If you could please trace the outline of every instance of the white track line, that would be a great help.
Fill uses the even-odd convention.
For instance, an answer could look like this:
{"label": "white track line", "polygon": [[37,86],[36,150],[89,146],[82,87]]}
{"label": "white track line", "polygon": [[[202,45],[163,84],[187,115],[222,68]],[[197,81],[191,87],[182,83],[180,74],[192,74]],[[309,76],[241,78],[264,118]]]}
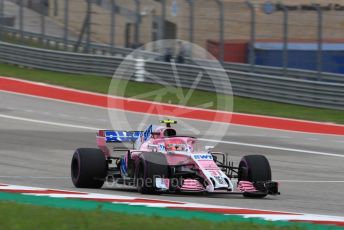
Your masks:
{"label": "white track line", "polygon": [[[44,100],[49,100],[58,102],[62,103],[71,104],[88,107],[106,110],[113,110],[120,111],[126,113],[131,113],[141,115],[145,113],[132,111],[127,111],[120,109],[112,108],[108,108],[100,106],[81,103],[69,101],[64,100],[32,95],[23,93],[11,92],[13,91],[0,90],[0,92],[10,94],[41,99]],[[282,132],[301,134],[317,135],[326,136],[338,136],[342,137],[342,134],[336,134],[318,133],[302,131],[290,130],[280,129],[276,128],[260,127],[248,125],[231,123],[227,123],[228,125],[239,127],[245,127],[254,129],[271,130]],[[267,118],[276,118],[291,121],[296,121],[307,122],[317,124],[321,124],[334,125],[338,126],[339,124],[332,123],[326,122],[323,123],[319,122],[303,120],[286,118],[272,117],[261,115],[250,115],[253,116]],[[209,122],[207,121],[193,118],[179,117],[177,118],[196,121],[203,122]],[[84,91],[79,92],[86,92],[91,94],[100,95],[104,96],[104,94],[100,94]],[[251,114],[237,113],[232,113],[235,114],[249,115]],[[211,121],[218,123],[227,124],[226,123],[215,121]],[[184,106],[174,105],[182,108]],[[158,116],[160,115],[150,114],[153,116]],[[157,104],[161,104],[163,103],[153,102]],[[58,88],[64,88],[62,87],[55,87]],[[149,101],[142,101],[145,102],[151,102]],[[121,96],[116,98],[122,98]],[[200,108],[196,109],[204,110]],[[226,112],[225,110],[220,112]],[[111,97],[116,97],[115,95]],[[48,85],[51,86],[53,85]],[[209,110],[212,111],[214,110]]]}
{"label": "white track line", "polygon": [[[47,83],[31,81],[27,80],[4,76],[0,76],[0,78],[13,80],[30,84],[36,85],[45,86],[57,89],[74,92],[94,95],[98,96],[102,96],[120,99],[143,102],[146,103],[148,102],[160,105],[169,105],[171,104],[160,102],[151,101],[129,98],[113,95],[111,95],[83,90],[71,88],[55,85]],[[330,122],[322,122],[312,121],[300,119],[287,118],[272,116],[253,114],[241,113],[237,112],[221,111],[220,112],[228,114],[235,114],[248,116],[253,117],[270,118],[283,120],[290,121],[304,122],[316,124],[323,124],[337,126],[342,126],[342,125]],[[69,102],[69,101],[50,98],[22,93],[20,93],[4,90],[0,90],[0,91],[15,94],[27,96],[31,96],[39,98],[48,99],[65,102],[70,103],[74,103],[76,102]],[[180,108],[192,108],[194,107],[173,104],[173,106]],[[197,108],[198,110],[209,111],[213,112],[214,110],[211,109]],[[81,103],[75,103],[77,104],[86,105]],[[93,107],[99,107],[97,106],[89,105]],[[100,107],[106,109],[108,108]],[[276,129],[279,130],[281,129]],[[307,133],[309,132],[304,132]]]}
{"label": "white track line", "polygon": [[204,139],[200,138],[199,140],[209,141],[217,143],[222,143],[234,145],[246,146],[250,147],[259,148],[269,149],[287,151],[294,152],[307,153],[316,155],[331,156],[344,158],[344,155],[338,154],[330,153],[315,151],[306,150],[290,148],[281,147],[265,145],[255,144],[246,143],[229,141],[220,140],[208,139]]}
{"label": "white track line", "polygon": [[45,121],[33,119],[21,117],[13,116],[8,115],[0,114],[0,117],[3,118],[15,120],[25,121],[28,122],[44,124],[57,126],[73,128],[83,129],[95,131],[97,131],[100,129],[93,127],[84,126],[69,124],[54,122]]}
{"label": "white track line", "polygon": [[[319,155],[337,157],[344,158],[344,155],[331,153],[322,152],[306,150],[299,149],[289,148],[274,146],[255,144],[246,143],[240,142],[226,141],[222,140],[206,139],[201,138],[198,140],[205,141],[210,141],[210,142],[227,144],[245,146],[257,148],[271,149],[276,150],[286,151],[293,152],[306,153],[315,155]],[[28,122],[44,124],[57,126],[73,128],[84,129],[93,131],[97,131],[101,129],[103,128],[100,128],[86,126],[76,125],[63,123],[55,122],[44,121],[33,119],[8,115],[0,114],[0,118],[10,119],[14,120],[18,120]]]}

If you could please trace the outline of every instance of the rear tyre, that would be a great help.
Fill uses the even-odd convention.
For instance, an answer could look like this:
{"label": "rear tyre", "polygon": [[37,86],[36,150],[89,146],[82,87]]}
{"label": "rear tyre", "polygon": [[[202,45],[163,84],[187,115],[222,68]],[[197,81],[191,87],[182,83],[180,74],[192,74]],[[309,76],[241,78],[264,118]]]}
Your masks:
{"label": "rear tyre", "polygon": [[161,191],[157,191],[155,184],[155,178],[164,178],[168,177],[169,171],[168,164],[166,158],[162,153],[156,152],[146,152],[141,155],[136,169],[135,176],[135,183],[137,188],[140,193],[145,194],[161,194]]}
{"label": "rear tyre", "polygon": [[[247,155],[242,158],[239,164],[238,182],[239,181],[249,181],[254,183],[256,182],[260,182],[271,181],[271,168],[269,162],[265,156],[261,155]],[[252,197],[261,198],[265,197],[268,193],[260,192],[262,193],[259,192],[255,193],[244,193],[243,195],[246,197]]]}
{"label": "rear tyre", "polygon": [[97,149],[89,148],[80,148],[75,151],[72,159],[71,166],[71,175],[73,184],[78,188],[101,188],[104,183],[107,171],[107,163],[104,154],[101,150]]}

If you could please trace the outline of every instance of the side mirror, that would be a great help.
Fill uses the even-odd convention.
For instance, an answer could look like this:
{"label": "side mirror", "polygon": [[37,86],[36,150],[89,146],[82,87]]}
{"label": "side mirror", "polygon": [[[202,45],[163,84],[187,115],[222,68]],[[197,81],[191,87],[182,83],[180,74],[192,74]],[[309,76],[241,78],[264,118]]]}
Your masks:
{"label": "side mirror", "polygon": [[208,151],[209,151],[215,147],[213,146],[205,146],[205,150]]}

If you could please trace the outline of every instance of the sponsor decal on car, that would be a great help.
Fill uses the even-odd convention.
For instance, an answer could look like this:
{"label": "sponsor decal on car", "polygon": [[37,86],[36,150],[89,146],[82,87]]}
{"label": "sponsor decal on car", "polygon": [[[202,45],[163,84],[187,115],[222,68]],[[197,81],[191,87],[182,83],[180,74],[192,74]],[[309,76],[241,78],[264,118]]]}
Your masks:
{"label": "sponsor decal on car", "polygon": [[105,134],[106,142],[132,142],[136,141],[141,134],[141,132],[139,131],[122,131],[108,130],[110,131],[105,131]]}
{"label": "sponsor decal on car", "polygon": [[212,155],[208,154],[196,154],[194,155],[193,155],[195,160],[213,160],[213,159]]}

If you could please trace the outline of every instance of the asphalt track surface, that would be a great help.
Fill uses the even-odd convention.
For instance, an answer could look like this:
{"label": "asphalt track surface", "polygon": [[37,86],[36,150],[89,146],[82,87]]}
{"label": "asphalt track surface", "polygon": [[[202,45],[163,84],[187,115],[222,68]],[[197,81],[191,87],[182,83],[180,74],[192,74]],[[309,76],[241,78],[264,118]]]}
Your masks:
{"label": "asphalt track surface", "polygon": [[[248,208],[330,215],[344,216],[344,203],[343,199],[344,185],[344,136],[299,133],[232,125],[228,129],[223,137],[215,132],[210,133],[202,139],[218,140],[222,137],[222,142],[208,142],[204,144],[216,145],[216,150],[230,152],[231,159],[237,164],[242,156],[249,154],[263,154],[267,156],[272,167],[273,179],[280,182],[281,196],[270,196],[264,199],[246,199],[237,195],[187,195],[165,194],[161,196],[144,196],[129,188],[120,188],[106,187],[100,190],[80,189],[75,188],[70,179],[70,161],[74,150],[79,147],[95,147],[95,133],[97,128],[112,128],[108,113],[106,109],[68,103],[28,96],[0,92],[0,183],[82,191],[161,199]],[[155,123],[161,118],[152,115],[146,116],[135,113],[125,113],[121,111],[115,111],[118,116],[117,124],[126,127],[123,117],[134,123]],[[194,134],[190,130],[200,131],[199,135],[207,130],[210,123],[186,119],[178,119],[181,123],[178,130],[184,134]]]}

